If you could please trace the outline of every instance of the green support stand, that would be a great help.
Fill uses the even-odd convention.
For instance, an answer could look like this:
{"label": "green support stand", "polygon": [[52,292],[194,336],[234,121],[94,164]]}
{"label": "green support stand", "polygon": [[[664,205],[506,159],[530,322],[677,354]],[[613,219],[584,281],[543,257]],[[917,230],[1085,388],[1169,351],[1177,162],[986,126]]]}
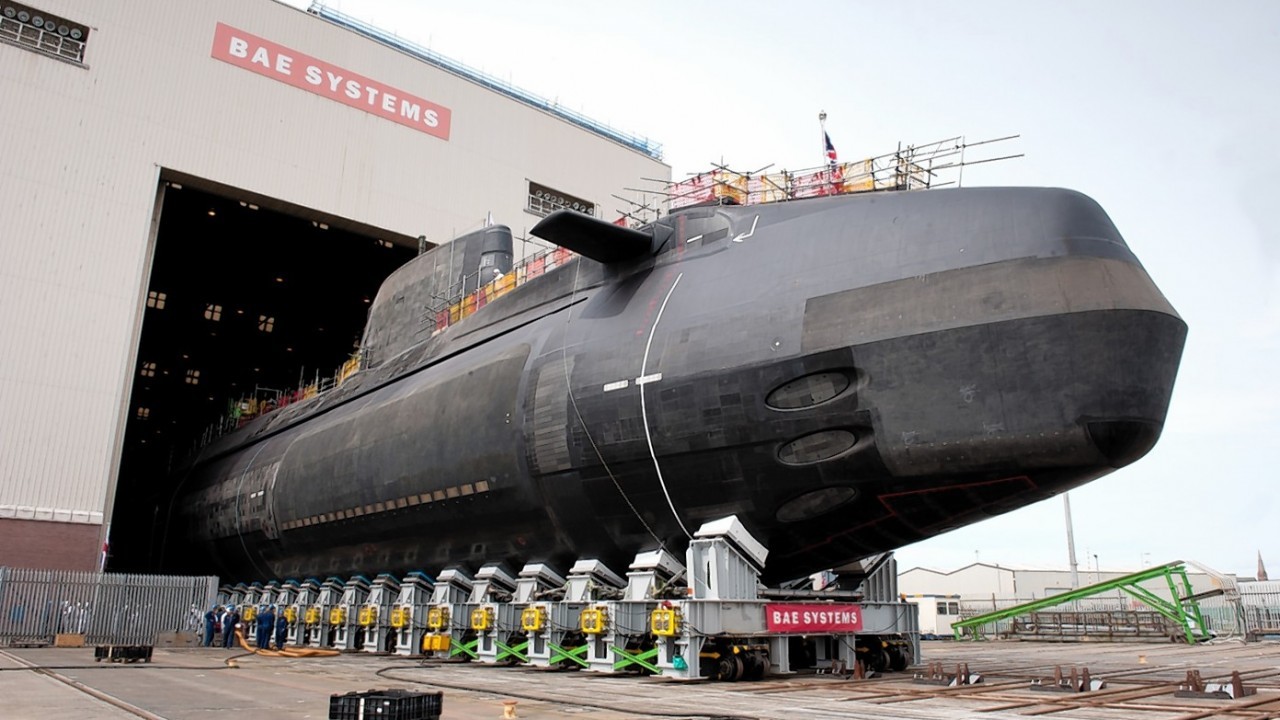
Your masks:
{"label": "green support stand", "polygon": [[[985,625],[1116,590],[1123,592],[1140,601],[1179,626],[1189,644],[1209,638],[1183,562],[1175,561],[1139,572],[1026,603],[959,621],[952,624],[956,639],[963,639],[964,631],[970,630],[974,639],[979,638],[978,629]],[[1138,583],[1164,577],[1173,601],[1162,599],[1143,587]]]}
{"label": "green support stand", "polygon": [[615,646],[610,646],[620,659],[613,664],[613,670],[620,670],[632,665],[636,665],[647,670],[656,675],[661,675],[662,669],[648,661],[658,656],[658,648],[654,647],[642,652],[633,653]]}
{"label": "green support stand", "polygon": [[530,661],[525,653],[530,641],[525,640],[512,647],[500,642],[495,641],[496,645],[501,651],[496,657],[497,662],[510,657],[522,663],[527,663]]}
{"label": "green support stand", "polygon": [[550,659],[550,664],[554,665],[558,662],[563,661],[570,661],[575,663],[584,668],[588,668],[589,665],[584,658],[588,650],[588,646],[584,645],[566,649],[553,643],[549,643],[548,647],[555,652]]}
{"label": "green support stand", "polygon": [[472,640],[463,645],[451,638],[451,647],[450,657],[464,654],[475,660],[478,656],[475,650],[478,645],[478,640]]}

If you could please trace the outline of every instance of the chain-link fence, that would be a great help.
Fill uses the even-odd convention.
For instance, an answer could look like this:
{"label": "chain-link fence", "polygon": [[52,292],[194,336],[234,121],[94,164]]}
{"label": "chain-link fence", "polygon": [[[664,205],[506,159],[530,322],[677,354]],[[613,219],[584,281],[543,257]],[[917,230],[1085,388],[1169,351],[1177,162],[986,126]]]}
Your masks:
{"label": "chain-link fence", "polygon": [[204,614],[213,604],[217,589],[217,577],[164,576],[40,570],[0,567],[0,645],[35,644],[52,644],[57,634],[83,634],[87,644],[151,645],[159,633],[200,632]]}

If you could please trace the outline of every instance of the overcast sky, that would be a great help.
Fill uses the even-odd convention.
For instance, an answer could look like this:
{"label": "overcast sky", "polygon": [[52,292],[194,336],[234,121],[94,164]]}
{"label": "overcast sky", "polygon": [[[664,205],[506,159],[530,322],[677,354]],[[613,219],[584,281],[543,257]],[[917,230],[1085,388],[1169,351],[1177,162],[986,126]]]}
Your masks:
{"label": "overcast sky", "polygon": [[[959,134],[972,140],[1020,133],[1025,158],[966,169],[965,185],[1063,186],[1098,199],[1189,327],[1189,336],[1163,437],[1147,458],[1071,493],[1081,568],[1126,569],[1177,559],[1197,560],[1224,571],[1253,575],[1257,550],[1280,572],[1280,260],[1277,169],[1280,165],[1280,2],[754,2],[531,2],[430,3],[407,0],[330,0],[329,5],[617,127],[659,141],[677,179],[722,159],[738,169],[811,167],[822,162],[817,113],[828,112],[827,128],[843,162]],[[947,571],[979,559],[1008,566],[1067,567],[1062,500],[1054,499],[898,551],[901,569],[921,565]]]}

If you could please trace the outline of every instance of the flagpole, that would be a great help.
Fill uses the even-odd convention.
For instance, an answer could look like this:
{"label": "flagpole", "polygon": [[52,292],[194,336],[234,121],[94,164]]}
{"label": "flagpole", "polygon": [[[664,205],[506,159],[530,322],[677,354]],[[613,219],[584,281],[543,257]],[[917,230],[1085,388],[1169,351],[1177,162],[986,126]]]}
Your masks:
{"label": "flagpole", "polygon": [[825,129],[825,122],[827,115],[823,109],[818,116],[820,123],[820,137],[821,155],[823,159],[823,165],[829,165],[829,159],[827,155],[826,142],[827,135]]}

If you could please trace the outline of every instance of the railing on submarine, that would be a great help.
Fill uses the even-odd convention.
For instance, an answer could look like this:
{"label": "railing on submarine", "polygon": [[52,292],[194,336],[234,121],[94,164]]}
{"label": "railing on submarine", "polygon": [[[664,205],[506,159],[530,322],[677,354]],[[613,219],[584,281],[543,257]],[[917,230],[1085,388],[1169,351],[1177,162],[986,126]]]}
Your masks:
{"label": "railing on submarine", "polygon": [[[861,160],[796,171],[769,174],[736,172],[723,166],[668,185],[662,193],[667,197],[672,210],[703,203],[755,205],[818,197],[884,191],[911,191],[959,185],[961,170],[966,166],[1016,158],[1022,154],[966,159],[965,152],[970,148],[990,146],[1020,138],[1016,135],[974,142],[958,136],[920,145],[899,145],[898,150]],[[419,327],[433,324],[432,337],[526,282],[569,262],[577,254],[555,246],[525,257],[508,272],[480,286],[481,269],[453,285],[438,303],[424,308]],[[371,360],[361,348],[335,373],[294,389],[268,392],[270,396],[259,400],[257,387],[253,396],[233,401],[224,417],[207,427],[192,451],[196,451],[260,415],[312,397],[341,384]],[[633,226],[645,223],[625,213],[617,222]],[[464,289],[480,285],[470,293]],[[954,172],[954,180],[945,179]]]}
{"label": "railing on submarine", "polygon": [[[564,265],[577,256],[565,248],[547,248],[525,258],[504,274],[468,293],[462,293],[460,288],[477,286],[481,271],[471,274],[454,286],[455,290],[439,303],[425,308],[420,318],[420,326],[433,325],[432,337],[471,315],[491,302],[533,279]],[[339,386],[348,378],[363,368],[370,358],[365,357],[363,347],[355,353],[336,371],[299,387],[281,390],[256,387],[253,394],[232,401],[221,419],[207,427],[192,450],[197,450],[242,426],[254,418],[315,396]]]}

